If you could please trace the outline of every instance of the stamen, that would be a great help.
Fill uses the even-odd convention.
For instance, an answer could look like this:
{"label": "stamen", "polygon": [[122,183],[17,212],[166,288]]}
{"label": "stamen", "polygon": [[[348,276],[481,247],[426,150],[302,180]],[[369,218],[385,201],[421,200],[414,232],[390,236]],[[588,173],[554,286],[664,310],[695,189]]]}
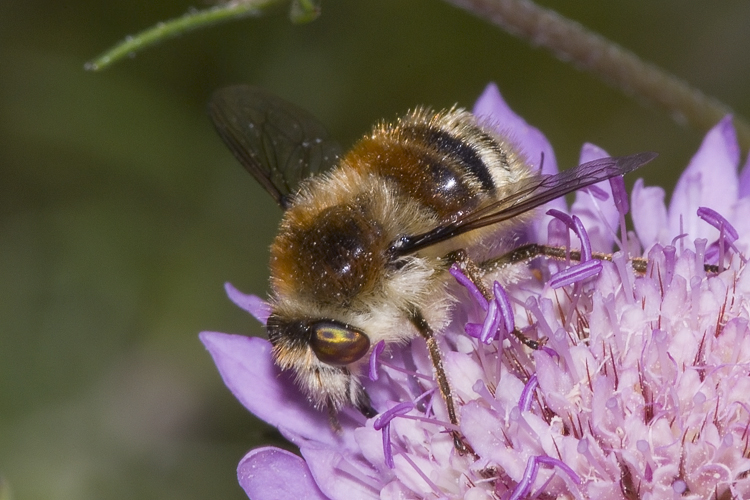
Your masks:
{"label": "stamen", "polygon": [[537,463],[553,467],[557,467],[567,474],[576,484],[580,485],[582,481],[579,475],[570,467],[566,464],[560,460],[547,456],[537,456],[536,459]]}
{"label": "stamen", "polygon": [[683,493],[687,490],[687,485],[684,480],[676,479],[672,484],[672,488],[675,493],[679,496],[681,497]]}
{"label": "stamen", "polygon": [[377,381],[379,377],[377,368],[378,356],[384,351],[385,347],[385,341],[381,339],[374,347],[371,353],[369,360],[369,378],[373,381]]}
{"label": "stamen", "polygon": [[[702,277],[698,276],[694,276],[690,279],[691,295],[691,320],[694,327],[697,327],[698,321],[698,314],[700,302]],[[703,269],[702,265],[700,269]]]}
{"label": "stamen", "polygon": [[[684,232],[683,218],[683,214],[681,212],[679,219],[679,234],[687,236],[687,233]],[[682,255],[684,251],[684,238],[680,237],[679,236],[680,246],[680,255]]]}
{"label": "stamen", "polygon": [[579,238],[581,242],[581,253],[582,255],[581,260],[583,261],[591,259],[591,249],[590,240],[582,223],[577,216],[571,216],[557,209],[551,209],[546,212],[547,214],[556,218],[561,221],[567,226],[569,230],[573,230]]}
{"label": "stamen", "polygon": [[433,491],[435,494],[439,494],[440,490],[437,486],[417,465],[406,453],[401,455],[405,460],[418,474]]}
{"label": "stamen", "polygon": [[628,200],[623,177],[621,176],[617,176],[609,179],[610,187],[613,194],[613,200],[619,214],[619,223],[622,241],[621,248],[623,251],[627,251],[626,242],[627,244],[627,233],[625,217],[629,210]]}
{"label": "stamen", "polygon": [[390,469],[394,469],[395,467],[394,459],[392,451],[390,435],[390,421],[382,427],[382,443],[383,447],[386,466]]}
{"label": "stamen", "polygon": [[676,244],[679,240],[681,243],[682,244],[683,239],[689,235],[686,233],[682,233],[677,236],[674,237],[671,242],[671,246],[676,246]]}
{"label": "stamen", "polygon": [[578,453],[584,456],[588,461],[591,466],[604,478],[610,477],[609,473],[604,469],[601,463],[594,457],[589,448],[588,438],[585,437],[578,441],[577,448]]}
{"label": "stamen", "polygon": [[[719,239],[707,247],[704,256],[705,262],[711,264],[715,264],[720,267],[723,262],[723,257],[724,255],[722,245],[724,241],[722,237],[719,237]],[[722,257],[720,260],[720,256]]]}
{"label": "stamen", "polygon": [[586,230],[583,225],[581,221],[575,214],[572,218],[574,226],[574,229],[579,238],[581,242],[581,262],[591,260],[592,256],[591,244]]}
{"label": "stamen", "polygon": [[461,430],[460,426],[451,423],[447,421],[416,415],[406,415],[399,417],[405,420],[408,420],[435,425],[444,429],[443,432],[460,432]]}
{"label": "stamen", "polygon": [[403,402],[396,405],[382,413],[373,421],[373,429],[382,431],[382,440],[386,465],[391,469],[395,468],[395,464],[391,447],[390,428],[391,421],[398,416],[404,415],[414,409],[414,404],[410,402]]}
{"label": "stamen", "polygon": [[428,381],[434,381],[434,377],[424,374],[420,373],[416,371],[407,369],[393,364],[385,361],[381,359],[379,361],[380,365],[384,366],[392,370],[417,378]]}
{"label": "stamen", "polygon": [[699,391],[693,396],[692,400],[695,405],[698,406],[702,405],[706,400],[706,396],[703,392]]}
{"label": "stamen", "polygon": [[696,214],[702,219],[723,233],[724,237],[731,243],[735,242],[739,237],[737,230],[729,223],[729,221],[717,212],[707,207],[699,207]]}
{"label": "stamen", "polygon": [[628,199],[623,176],[610,177],[609,181],[615,205],[619,213],[623,216],[627,214],[629,210],[629,206]]}
{"label": "stamen", "polygon": [[549,286],[554,289],[562,287],[582,281],[588,278],[599,274],[602,269],[602,265],[601,261],[595,260],[586,261],[559,272],[551,277],[548,282]]}
{"label": "stamen", "polygon": [[563,247],[569,249],[570,243],[569,231],[565,223],[558,219],[554,218],[550,220],[548,227],[548,245]]}
{"label": "stamen", "polygon": [[621,333],[620,325],[615,306],[616,306],[614,294],[608,294],[607,297],[603,297],[602,301],[609,320],[609,324],[612,329],[613,336],[619,350],[623,351],[625,347]]}
{"label": "stamen", "polygon": [[475,393],[479,395],[484,401],[500,414],[504,413],[504,409],[490,392],[483,380],[477,380],[472,387]]}
{"label": "stamen", "polygon": [[467,277],[456,263],[453,263],[449,269],[449,273],[463,286],[467,289],[470,294],[477,302],[483,310],[487,310],[489,305],[487,299],[482,294],[478,287],[474,284],[472,280]]}
{"label": "stamen", "polygon": [[[609,199],[609,194],[603,189],[596,185],[591,185],[584,189],[584,190],[600,201],[605,201]],[[614,194],[614,189],[613,192]]]}
{"label": "stamen", "polygon": [[512,332],[515,328],[514,313],[507,294],[502,286],[496,281],[493,283],[493,291],[495,296],[495,300],[498,304],[499,310],[503,320],[506,333]]}
{"label": "stamen", "polygon": [[395,418],[410,412],[414,409],[414,404],[411,402],[402,402],[395,405],[391,408],[380,414],[373,422],[373,428],[376,430],[381,430]]}
{"label": "stamen", "polygon": [[519,409],[522,411],[528,411],[531,406],[535,390],[538,385],[538,378],[536,373],[530,377],[521,394],[519,401]]}
{"label": "stamen", "polygon": [[[739,253],[734,243],[739,237],[738,233],[728,220],[717,212],[707,207],[699,207],[696,214],[702,219],[714,227],[719,230],[718,251],[717,261],[721,272],[724,268],[725,254],[725,244],[730,246],[735,252]],[[710,260],[707,253],[705,259]]]}
{"label": "stamen", "polygon": [[549,209],[546,214],[556,218],[563,222],[570,230],[574,230],[573,220],[571,216],[559,210],[555,209]]}
{"label": "stamen", "polygon": [[[521,443],[524,439],[520,433],[521,429],[533,440],[541,439],[537,428],[532,427],[522,414],[522,413],[518,406],[513,406],[508,414],[508,419],[509,425],[506,432],[514,434],[508,437],[514,446],[522,446]],[[517,426],[520,430],[516,429]]]}
{"label": "stamen", "polygon": [[677,375],[672,368],[674,363],[669,356],[668,347],[669,347],[668,342],[669,339],[667,334],[664,330],[658,329],[654,329],[652,332],[652,337],[656,350],[657,355],[659,359],[661,372],[666,379],[672,376],[676,377]]}
{"label": "stamen", "polygon": [[496,300],[492,300],[489,304],[489,307],[480,333],[479,340],[486,345],[491,343],[499,327],[501,319],[499,312],[498,304]]}
{"label": "stamen", "polygon": [[525,498],[528,494],[532,484],[536,478],[539,466],[537,461],[537,457],[532,456],[528,459],[526,468],[521,479],[514,489],[508,500],[518,500],[521,498]]}
{"label": "stamen", "polygon": [[476,323],[470,323],[465,323],[465,333],[470,337],[479,339],[481,336],[483,325]]}
{"label": "stamen", "polygon": [[652,277],[662,274],[660,265],[662,260],[663,255],[663,248],[660,243],[655,243],[651,248],[648,253],[648,259],[646,275]]}
{"label": "stamen", "polygon": [[431,396],[436,392],[437,388],[433,388],[425,391],[417,397],[415,398],[413,403],[416,405],[418,404],[424,399]]}
{"label": "stamen", "polygon": [[674,245],[669,245],[663,248],[663,253],[665,257],[665,273],[664,282],[668,287],[671,282],[674,274],[676,261],[676,249]]}
{"label": "stamen", "polygon": [[696,251],[695,266],[695,274],[701,277],[705,275],[705,253],[707,242],[707,240],[703,238],[697,238],[694,242],[695,247]]}
{"label": "stamen", "polygon": [[568,370],[572,375],[575,380],[579,377],[573,357],[570,351],[569,339],[568,334],[564,328],[558,328],[549,339],[550,343],[557,353],[563,359]]}
{"label": "stamen", "polygon": [[555,246],[565,248],[565,260],[559,263],[554,260],[548,261],[548,266],[552,274],[560,269],[570,265],[570,232],[564,222],[556,218],[552,218],[549,222],[547,232],[548,236],[547,241],[550,246]]}
{"label": "stamen", "polygon": [[557,351],[545,345],[540,348],[540,350],[544,352],[550,356],[550,357],[559,359],[561,357]]}
{"label": "stamen", "polygon": [[628,303],[632,305],[635,301],[633,291],[633,284],[631,281],[631,274],[628,269],[626,255],[621,250],[613,254],[612,260],[616,267],[623,286],[622,289]]}
{"label": "stamen", "polygon": [[543,313],[536,297],[530,295],[525,302],[525,308],[533,314],[536,318],[539,326],[544,336],[549,337],[553,334],[553,330],[552,330]]}

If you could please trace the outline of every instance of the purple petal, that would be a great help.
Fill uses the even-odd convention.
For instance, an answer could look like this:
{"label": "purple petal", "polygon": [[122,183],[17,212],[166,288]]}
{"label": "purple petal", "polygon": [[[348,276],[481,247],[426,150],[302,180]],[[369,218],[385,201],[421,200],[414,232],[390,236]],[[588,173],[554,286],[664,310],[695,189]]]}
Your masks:
{"label": "purple petal", "polygon": [[267,302],[257,296],[250,294],[245,294],[236,289],[231,283],[227,282],[225,285],[225,290],[229,299],[237,306],[253,315],[259,322],[265,325],[267,320],[271,313],[271,307]]}
{"label": "purple petal", "polygon": [[510,109],[502,97],[496,84],[490,82],[474,105],[473,114],[482,122],[493,128],[501,135],[508,138],[524,155],[532,167],[539,168],[542,155],[544,156],[544,163],[542,167],[542,173],[549,174],[557,173],[557,166],[553,149],[544,135],[537,129],[529,124],[522,118]]}
{"label": "purple petal", "polygon": [[750,239],[750,217],[747,215],[750,214],[750,197],[746,197],[739,200],[735,205],[731,220],[733,221],[733,225],[741,237],[740,242],[741,248],[745,249],[748,248],[748,242]]}
{"label": "purple petal", "polygon": [[[327,499],[349,499],[376,500],[380,498],[379,492],[384,485],[380,481],[388,477],[387,473],[381,472],[379,474],[366,465],[347,455],[343,455],[339,450],[309,446],[303,446],[300,450],[311,471],[316,483]],[[284,500],[298,500],[293,497],[277,497]]]}
{"label": "purple petal", "polygon": [[689,234],[691,238],[706,238],[712,241],[718,237],[717,230],[699,221],[695,211],[698,206],[708,207],[722,214],[732,214],[732,206],[738,200],[739,183],[737,175],[737,168],[739,161],[739,151],[736,139],[736,135],[731,119],[728,115],[707,133],[699,149],[680,178],[673,193],[669,209],[669,225],[673,236],[680,233],[680,215],[683,219],[683,231]]}
{"label": "purple petal", "polygon": [[648,248],[656,243],[668,244],[673,235],[669,234],[667,209],[664,203],[665,191],[660,187],[644,187],[643,179],[638,178],[635,183],[631,196],[632,220],[636,233],[644,248]]}
{"label": "purple petal", "polygon": [[[582,221],[587,229],[592,246],[595,250],[607,252],[611,251],[615,235],[613,231],[618,227],[620,216],[612,196],[610,181],[603,181],[593,185],[608,195],[608,200],[601,201],[584,190],[578,191],[570,211],[571,215],[577,215]],[[581,164],[610,156],[606,151],[593,144],[587,143],[582,146],[579,163]]]}
{"label": "purple petal", "polygon": [[744,165],[741,170],[739,177],[739,183],[738,194],[739,198],[744,198],[750,196],[750,155],[749,153]]}
{"label": "purple petal", "polygon": [[[556,174],[558,170],[554,151],[545,136],[537,129],[531,126],[522,118],[512,111],[502,97],[495,83],[489,83],[475,104],[473,111],[480,121],[494,129],[518,148],[532,167],[541,168],[542,174]],[[527,236],[531,241],[542,242],[547,241],[546,226],[536,218],[530,225],[527,231]],[[549,208],[555,208],[563,211],[567,209],[567,205],[563,197],[553,200],[541,207],[539,211],[545,211]]]}
{"label": "purple petal", "polygon": [[251,500],[276,500],[281,499],[310,500],[323,500],[327,499],[317,486],[306,463],[302,458],[287,451],[272,447],[265,447],[250,451],[239,463],[237,471],[239,483]]}
{"label": "purple petal", "polygon": [[202,332],[199,337],[211,355],[225,384],[239,401],[256,416],[273,426],[278,427],[282,434],[298,446],[307,440],[340,446],[342,437],[336,435],[331,429],[327,415],[312,408],[307,400],[298,390],[289,374],[281,372],[273,362],[271,355],[272,348],[270,343],[265,339],[213,332]]}

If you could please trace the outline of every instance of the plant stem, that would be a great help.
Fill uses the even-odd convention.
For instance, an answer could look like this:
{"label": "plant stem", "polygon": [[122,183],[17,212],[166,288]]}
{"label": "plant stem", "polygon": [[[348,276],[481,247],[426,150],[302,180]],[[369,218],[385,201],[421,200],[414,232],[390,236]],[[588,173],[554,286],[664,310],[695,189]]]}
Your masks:
{"label": "plant stem", "polygon": [[614,87],[664,109],[680,124],[687,124],[701,131],[707,131],[728,114],[733,114],[739,142],[743,150],[750,150],[750,124],[731,110],[726,104],[706,95],[683,80],[641,59],[633,53],[553,11],[540,7],[529,0],[444,0],[472,13],[535,45],[548,49],[558,58],[595,75]]}
{"label": "plant stem", "polygon": [[264,9],[280,1],[278,0],[237,0],[199,11],[192,11],[180,17],[158,24],[135,35],[128,37],[93,60],[84,64],[85,70],[98,71],[127,56],[131,56],[141,50],[165,39],[177,36],[196,29],[244,17],[261,15]]}

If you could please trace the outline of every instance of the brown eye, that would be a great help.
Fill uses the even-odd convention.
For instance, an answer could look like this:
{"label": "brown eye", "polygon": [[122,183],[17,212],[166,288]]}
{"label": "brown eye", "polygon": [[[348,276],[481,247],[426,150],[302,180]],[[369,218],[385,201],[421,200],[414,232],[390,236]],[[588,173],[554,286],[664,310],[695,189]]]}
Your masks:
{"label": "brown eye", "polygon": [[320,361],[333,365],[347,365],[363,357],[369,349],[370,343],[369,339],[363,332],[343,323],[329,322],[317,322],[312,326],[313,332],[311,339],[311,347]]}

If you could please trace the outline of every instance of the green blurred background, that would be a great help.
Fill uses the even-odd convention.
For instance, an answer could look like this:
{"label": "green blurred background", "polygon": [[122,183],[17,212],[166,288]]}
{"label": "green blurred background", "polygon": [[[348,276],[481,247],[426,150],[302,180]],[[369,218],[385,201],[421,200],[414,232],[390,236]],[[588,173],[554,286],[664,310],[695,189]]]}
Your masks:
{"label": "green blurred background", "polygon": [[[671,186],[701,140],[702,132],[680,128],[660,111],[646,108],[616,91],[467,14],[435,0],[324,1],[322,18],[307,26],[291,26],[283,12],[260,19],[247,19],[196,32],[164,43],[97,75],[83,71],[83,63],[125,36],[202,5],[182,1],[3,0],[0,9],[0,471],[18,499],[245,498],[235,479],[236,463],[251,446],[279,439],[273,430],[256,421],[229,395],[196,335],[202,329],[262,335],[261,327],[225,299],[222,282],[229,280],[243,291],[265,294],[267,251],[281,212],[222,146],[204,112],[211,90],[242,81],[263,86],[313,111],[347,146],[381,117],[391,118],[417,104],[470,106],[489,80],[495,80],[512,107],[549,136],[562,166],[574,165],[582,141],[593,141],[616,155],[654,149],[662,157],[642,172],[648,183]],[[750,115],[750,29],[750,4],[747,0],[703,1],[548,1],[544,2],[727,102],[739,112]]]}

